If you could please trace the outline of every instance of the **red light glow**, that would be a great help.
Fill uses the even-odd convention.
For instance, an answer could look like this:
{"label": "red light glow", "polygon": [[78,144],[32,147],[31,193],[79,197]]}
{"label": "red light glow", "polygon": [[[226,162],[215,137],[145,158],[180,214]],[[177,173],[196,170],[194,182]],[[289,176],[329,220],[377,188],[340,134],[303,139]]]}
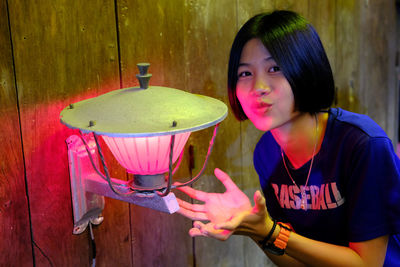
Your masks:
{"label": "red light glow", "polygon": [[[169,155],[171,135],[165,135],[163,136],[127,138],[118,137],[102,136],[105,142],[110,149],[114,156],[121,165],[127,169],[127,172],[142,175],[148,175],[161,174],[167,172],[169,168]],[[190,135],[190,131],[185,133],[176,134],[173,152],[173,164],[175,162],[181,153]]]}

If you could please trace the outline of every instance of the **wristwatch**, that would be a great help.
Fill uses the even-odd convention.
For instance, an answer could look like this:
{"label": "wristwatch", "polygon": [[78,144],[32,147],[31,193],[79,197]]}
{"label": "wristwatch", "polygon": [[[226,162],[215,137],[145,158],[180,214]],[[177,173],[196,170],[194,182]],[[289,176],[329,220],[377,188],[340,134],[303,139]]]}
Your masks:
{"label": "wristwatch", "polygon": [[273,243],[269,243],[265,246],[265,250],[275,255],[283,255],[291,232],[292,230],[290,226],[286,224],[279,222],[278,221],[278,225],[280,226],[280,231],[277,237]]}

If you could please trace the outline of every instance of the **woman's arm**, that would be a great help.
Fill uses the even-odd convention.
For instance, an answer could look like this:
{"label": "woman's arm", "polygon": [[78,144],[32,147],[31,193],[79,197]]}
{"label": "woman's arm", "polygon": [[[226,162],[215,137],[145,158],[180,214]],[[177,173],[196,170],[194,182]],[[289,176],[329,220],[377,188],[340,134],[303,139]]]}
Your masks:
{"label": "woman's arm", "polygon": [[295,233],[291,233],[285,253],[289,256],[302,262],[309,266],[382,266],[385,259],[388,240],[388,236],[383,236],[367,241],[354,243],[350,243],[349,247],[339,246],[310,239],[299,235]]}
{"label": "woman's arm", "polygon": [[[178,199],[180,206],[179,213],[195,221],[192,229],[188,232],[192,236],[205,236],[215,238],[221,240],[226,240],[233,234],[245,235],[251,237],[257,244],[266,237],[272,228],[273,222],[267,211],[265,204],[265,199],[258,190],[254,195],[254,200],[255,204],[253,208],[250,202],[246,195],[236,186],[227,174],[216,168],[215,173],[216,177],[224,184],[227,189],[225,193],[207,193],[187,187],[179,188],[184,192],[193,198],[204,202],[204,204],[191,204]],[[310,239],[291,232],[284,255],[280,256],[273,255],[265,251],[266,255],[279,266],[382,266],[385,258],[388,239],[387,235],[372,240],[355,243],[350,243],[348,247],[335,245]],[[276,239],[280,230],[280,226],[278,224],[271,238],[271,242]],[[209,221],[207,224],[199,221]]]}

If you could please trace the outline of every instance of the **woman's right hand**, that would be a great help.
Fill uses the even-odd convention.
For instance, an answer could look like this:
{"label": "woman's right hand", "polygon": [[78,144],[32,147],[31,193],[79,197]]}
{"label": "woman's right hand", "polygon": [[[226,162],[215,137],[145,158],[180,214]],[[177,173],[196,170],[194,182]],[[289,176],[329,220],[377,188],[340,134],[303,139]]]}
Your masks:
{"label": "woman's right hand", "polygon": [[[249,199],[234,183],[228,175],[219,169],[215,169],[215,176],[222,182],[226,188],[226,192],[222,193],[209,193],[193,189],[189,187],[177,188],[191,197],[204,202],[204,204],[193,204],[177,199],[180,207],[179,213],[195,221],[192,229],[188,232],[192,236],[206,236],[215,238],[221,240],[226,240],[233,234],[240,234],[249,236],[257,241],[263,239],[269,232],[272,227],[273,223],[267,211],[265,204],[265,200],[260,191],[255,191],[254,198],[255,205],[252,207]],[[207,224],[200,221],[209,221]]]}

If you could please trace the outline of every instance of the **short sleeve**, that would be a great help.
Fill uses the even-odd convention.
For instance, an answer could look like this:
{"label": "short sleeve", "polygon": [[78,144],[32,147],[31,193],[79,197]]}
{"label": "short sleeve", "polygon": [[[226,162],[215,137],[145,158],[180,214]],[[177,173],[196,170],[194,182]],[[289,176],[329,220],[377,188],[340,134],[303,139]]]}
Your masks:
{"label": "short sleeve", "polygon": [[372,239],[384,235],[390,235],[400,233],[400,174],[399,176],[400,164],[399,159],[394,152],[391,142],[388,138],[380,137],[376,138],[368,137],[358,144],[353,156],[352,168],[347,191],[348,213],[349,220],[348,229],[350,242],[359,242]]}

